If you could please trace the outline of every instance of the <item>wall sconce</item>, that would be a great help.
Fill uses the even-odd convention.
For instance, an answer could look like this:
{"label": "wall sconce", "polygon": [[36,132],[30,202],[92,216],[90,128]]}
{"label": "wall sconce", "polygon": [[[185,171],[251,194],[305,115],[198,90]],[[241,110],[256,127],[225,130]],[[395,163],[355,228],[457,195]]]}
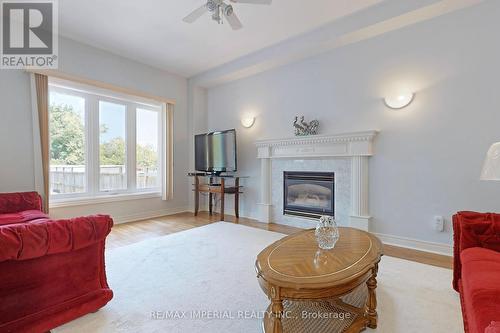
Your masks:
{"label": "wall sconce", "polygon": [[386,106],[392,109],[401,109],[409,105],[413,100],[416,94],[412,93],[402,93],[404,94],[400,94],[384,98],[384,102]]}
{"label": "wall sconce", "polygon": [[481,175],[481,180],[496,180],[496,181],[500,180],[500,142],[496,142],[489,149],[486,157]]}
{"label": "wall sconce", "polygon": [[245,116],[247,117],[242,117],[241,122],[242,126],[246,128],[250,128],[254,125],[255,121],[255,117],[251,116]]}

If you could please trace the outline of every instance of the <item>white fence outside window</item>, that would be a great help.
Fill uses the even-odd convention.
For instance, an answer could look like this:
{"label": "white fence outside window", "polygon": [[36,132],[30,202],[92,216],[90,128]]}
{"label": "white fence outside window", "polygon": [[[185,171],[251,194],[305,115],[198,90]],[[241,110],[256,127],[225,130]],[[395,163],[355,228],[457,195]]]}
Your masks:
{"label": "white fence outside window", "polygon": [[[85,175],[86,169],[84,165],[50,165],[50,185],[52,194],[59,194],[80,193],[85,192],[85,183],[86,179]],[[101,189],[109,189],[124,188],[126,183],[126,170],[124,165],[106,165],[100,167],[100,177]],[[137,168],[137,179],[136,177],[137,188],[145,189],[146,188],[154,188],[158,187],[159,181],[158,182],[159,173],[157,167],[145,168]]]}

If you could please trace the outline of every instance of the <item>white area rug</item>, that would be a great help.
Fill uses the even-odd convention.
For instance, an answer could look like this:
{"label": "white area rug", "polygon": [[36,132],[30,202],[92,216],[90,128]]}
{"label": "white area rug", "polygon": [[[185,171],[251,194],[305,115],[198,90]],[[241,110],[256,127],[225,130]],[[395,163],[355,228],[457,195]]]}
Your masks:
{"label": "white area rug", "polygon": [[[261,322],[257,315],[268,307],[268,301],[257,283],[254,265],[257,254],[268,245],[285,235],[233,224],[221,222],[111,250],[107,254],[108,281],[115,294],[113,300],[96,314],[90,314],[54,330],[59,333],[119,332],[220,333],[261,333]],[[406,332],[424,333],[463,332],[458,295],[451,288],[452,271],[389,257],[383,257],[380,267],[378,293],[379,326],[377,330],[367,330],[367,332],[399,333]],[[166,318],[168,313],[176,318]],[[186,318],[182,318],[185,311]]]}

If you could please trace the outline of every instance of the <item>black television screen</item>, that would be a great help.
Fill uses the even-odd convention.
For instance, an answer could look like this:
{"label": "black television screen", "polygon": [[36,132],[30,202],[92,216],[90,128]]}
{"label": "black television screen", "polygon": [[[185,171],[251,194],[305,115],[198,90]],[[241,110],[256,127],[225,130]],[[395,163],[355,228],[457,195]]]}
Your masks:
{"label": "black television screen", "polygon": [[234,128],[230,130],[195,135],[195,165],[196,171],[200,171],[212,173],[231,172],[237,171],[236,137],[236,132]]}

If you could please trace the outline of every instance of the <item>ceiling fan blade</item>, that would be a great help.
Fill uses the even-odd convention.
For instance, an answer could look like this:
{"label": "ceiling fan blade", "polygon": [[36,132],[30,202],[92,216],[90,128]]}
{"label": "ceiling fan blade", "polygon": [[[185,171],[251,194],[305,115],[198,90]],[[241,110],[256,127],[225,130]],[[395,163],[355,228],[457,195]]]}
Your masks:
{"label": "ceiling fan blade", "polygon": [[208,11],[208,9],[206,5],[204,5],[200,7],[192,12],[183,19],[184,22],[188,23],[192,23],[195,21]]}
{"label": "ceiling fan blade", "polygon": [[236,3],[242,3],[253,4],[257,4],[270,5],[272,2],[272,0],[230,0],[231,2]]}
{"label": "ceiling fan blade", "polygon": [[235,13],[234,12],[229,15],[228,15],[224,13],[224,15],[232,29],[234,30],[238,30],[242,28],[243,26],[241,22]]}

